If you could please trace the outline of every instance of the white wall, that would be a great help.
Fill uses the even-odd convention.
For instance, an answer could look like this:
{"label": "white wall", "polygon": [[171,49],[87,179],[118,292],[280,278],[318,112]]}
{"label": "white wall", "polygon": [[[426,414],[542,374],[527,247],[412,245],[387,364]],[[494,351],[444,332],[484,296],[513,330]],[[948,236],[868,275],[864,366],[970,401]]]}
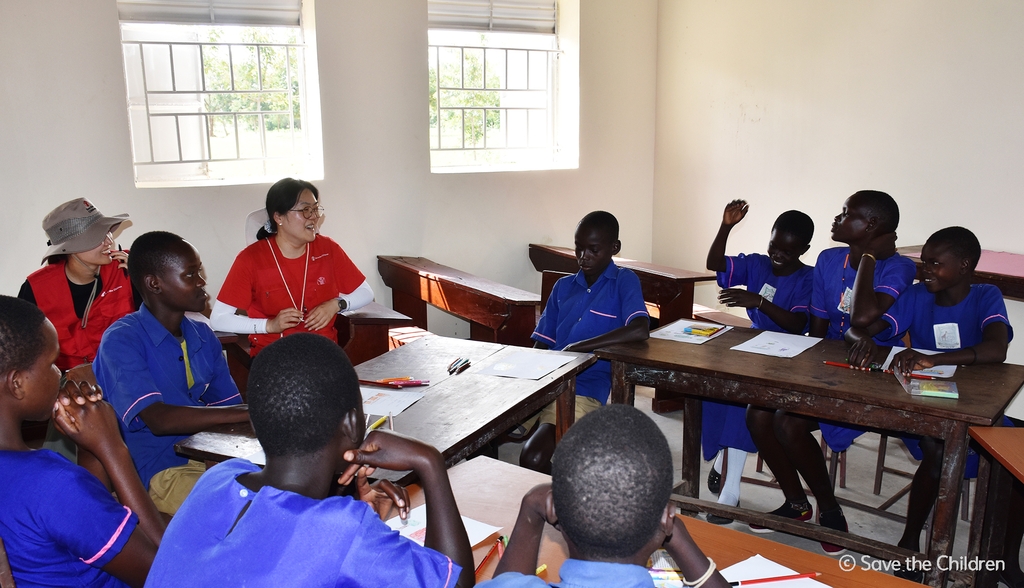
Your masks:
{"label": "white wall", "polygon": [[[418,255],[527,290],[539,291],[540,279],[527,259],[528,242],[571,245],[574,225],[585,212],[604,208],[618,215],[625,256],[650,259],[654,155],[654,125],[657,0],[585,0],[581,9],[581,150],[579,170],[461,175],[429,173],[427,142],[426,2],[407,0],[319,0],[316,11],[326,178],[317,183],[329,214],[323,231],[339,241],[370,281],[380,301],[390,305],[390,291],[379,281],[376,254]],[[4,115],[0,143],[0,195],[6,214],[7,246],[0,248],[0,292],[14,295],[26,275],[38,267],[46,238],[40,227],[42,217],[57,204],[78,196],[90,197],[105,214],[130,213],[135,223],[120,240],[126,245],[147,229],[176,231],[198,247],[207,269],[212,293],[218,289],[237,251],[243,247],[242,224],[247,212],[262,207],[267,185],[177,189],[138,189],[134,188],[116,7],[113,0],[0,0],[0,106]]]}
{"label": "white wall", "polygon": [[[814,0],[743,1],[663,0],[659,3],[657,119],[654,213],[654,261],[689,268],[701,267],[728,200],[745,197],[752,205],[747,218],[732,234],[728,252],[765,251],[771,224],[779,213],[792,207],[809,213],[816,222],[816,236],[805,261],[812,264],[819,250],[831,246],[828,230],[844,199],[858,189],[879,189],[891,193],[901,205],[900,245],[920,244],[936,229],[957,224],[973,229],[984,248],[1024,253],[1020,232],[1024,201],[1018,194],[1024,186],[1024,109],[1019,108],[1024,86],[1024,3],[995,0],[971,3],[948,0],[821,2]],[[1008,301],[1012,322],[1024,327],[1024,303]],[[1024,364],[1024,343],[1011,344],[1010,361]],[[703,287],[699,298],[713,303],[714,288]],[[1016,404],[1014,416],[1024,415],[1024,404]]]}

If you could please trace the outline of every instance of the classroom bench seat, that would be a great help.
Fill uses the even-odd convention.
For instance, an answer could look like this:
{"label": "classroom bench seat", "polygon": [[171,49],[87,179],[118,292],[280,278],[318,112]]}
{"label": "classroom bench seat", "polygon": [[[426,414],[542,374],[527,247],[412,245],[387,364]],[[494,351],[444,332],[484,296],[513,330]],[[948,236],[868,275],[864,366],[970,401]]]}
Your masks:
{"label": "classroom bench seat", "polygon": [[531,335],[539,317],[540,303],[539,295],[473,275],[432,261],[422,257],[378,256],[378,269],[384,283],[392,289],[393,306],[395,310],[411,317],[414,325],[423,329],[427,328],[426,304],[430,304],[470,322],[470,338],[475,340],[532,347]]}

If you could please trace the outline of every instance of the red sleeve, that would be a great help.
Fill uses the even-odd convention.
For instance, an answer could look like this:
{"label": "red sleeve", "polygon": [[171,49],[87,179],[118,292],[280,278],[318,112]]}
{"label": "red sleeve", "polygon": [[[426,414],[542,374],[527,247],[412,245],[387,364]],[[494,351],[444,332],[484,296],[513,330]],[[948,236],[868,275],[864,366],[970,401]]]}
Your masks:
{"label": "red sleeve", "polygon": [[253,294],[255,283],[255,251],[252,250],[254,246],[260,245],[262,241],[257,241],[244,249],[236,257],[217,295],[217,300],[235,308],[248,309],[253,301]]}
{"label": "red sleeve", "polygon": [[339,294],[348,294],[354,291],[365,281],[365,277],[350,259],[338,243],[329,238],[320,236],[325,239],[330,246],[335,262],[335,277]]}

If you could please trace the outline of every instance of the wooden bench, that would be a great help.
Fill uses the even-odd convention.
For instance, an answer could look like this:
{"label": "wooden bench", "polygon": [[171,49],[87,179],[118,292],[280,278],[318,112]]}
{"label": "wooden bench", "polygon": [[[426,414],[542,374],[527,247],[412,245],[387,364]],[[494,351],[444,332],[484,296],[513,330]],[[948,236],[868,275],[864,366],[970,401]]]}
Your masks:
{"label": "wooden bench", "polygon": [[475,340],[532,347],[531,335],[536,325],[540,308],[540,295],[472,275],[421,257],[378,256],[378,270],[385,284],[393,289],[393,309],[411,317],[413,325],[427,330],[426,304],[430,304],[470,322],[470,338]]}
{"label": "wooden bench", "polygon": [[[651,327],[666,325],[679,319],[693,319],[696,311],[704,313],[699,319],[737,326],[742,325],[742,319],[694,303],[694,287],[697,282],[713,281],[716,276],[712,273],[690,271],[617,257],[613,257],[617,266],[632,269],[640,279],[643,296],[652,320]],[[574,249],[564,247],[535,244],[529,244],[529,257],[536,270],[544,273],[544,284],[548,289],[547,283],[557,277],[556,272],[576,273],[579,268]],[[657,388],[652,404],[652,410],[658,414],[682,409],[682,395]]]}

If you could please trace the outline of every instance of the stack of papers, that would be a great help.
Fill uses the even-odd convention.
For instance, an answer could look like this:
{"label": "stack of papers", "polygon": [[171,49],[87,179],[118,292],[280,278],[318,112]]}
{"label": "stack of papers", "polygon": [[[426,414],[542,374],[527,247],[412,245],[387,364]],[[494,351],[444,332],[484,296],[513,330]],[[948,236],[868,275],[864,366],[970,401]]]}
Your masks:
{"label": "stack of papers", "polygon": [[365,415],[377,415],[381,416],[398,415],[423,397],[425,393],[402,389],[395,389],[371,386],[360,386],[363,403],[363,411]]}
{"label": "stack of papers", "polygon": [[[760,555],[756,555],[719,571],[726,581],[735,582],[791,575],[808,572],[812,570],[802,570],[798,572],[770,560]],[[663,574],[655,570],[678,570],[678,567],[665,550],[659,549],[652,555],[650,563],[651,574],[657,588],[680,588],[684,586],[681,579],[673,579],[669,577],[677,574]],[[827,585],[811,578],[800,578],[802,579],[778,581],[765,584],[765,588],[827,588]]]}
{"label": "stack of papers", "polygon": [[477,375],[489,375],[525,379],[538,380],[576,358],[576,355],[553,353],[547,353],[537,350],[524,350],[510,353],[476,372]]}
{"label": "stack of papers", "polygon": [[733,327],[723,325],[681,319],[651,332],[650,337],[696,344],[702,344],[724,333]]}

